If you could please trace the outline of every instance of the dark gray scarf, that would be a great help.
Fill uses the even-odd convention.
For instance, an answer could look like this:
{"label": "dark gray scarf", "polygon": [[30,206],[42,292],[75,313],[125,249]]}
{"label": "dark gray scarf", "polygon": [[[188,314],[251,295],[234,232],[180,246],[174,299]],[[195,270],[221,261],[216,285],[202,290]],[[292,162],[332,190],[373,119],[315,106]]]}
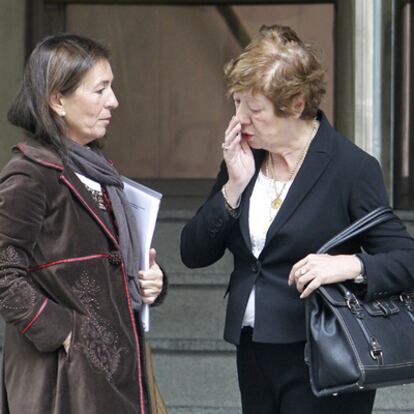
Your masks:
{"label": "dark gray scarf", "polygon": [[128,203],[123,191],[123,183],[119,174],[116,170],[107,160],[100,149],[96,147],[83,146],[73,141],[69,141],[66,160],[69,166],[75,171],[97,182],[106,187],[112,206],[119,234],[119,241],[121,251],[125,264],[132,304],[134,310],[139,310],[142,304],[142,299],[138,279],[139,264],[140,258],[139,247],[139,243],[136,230],[136,221],[130,206]]}

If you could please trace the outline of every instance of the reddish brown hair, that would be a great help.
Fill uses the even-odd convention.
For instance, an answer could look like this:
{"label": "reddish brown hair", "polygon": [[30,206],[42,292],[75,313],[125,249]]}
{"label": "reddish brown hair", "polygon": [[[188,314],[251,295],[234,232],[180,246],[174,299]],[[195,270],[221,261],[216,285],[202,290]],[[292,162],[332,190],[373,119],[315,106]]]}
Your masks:
{"label": "reddish brown hair", "polygon": [[243,51],[240,56],[228,63],[225,67],[225,73],[229,94],[241,91],[249,91],[253,94],[262,94],[273,103],[276,115],[284,117],[292,116],[297,113],[294,106],[295,98],[303,96],[305,105],[301,115],[301,119],[310,119],[315,117],[321,101],[326,92],[325,85],[325,71],[322,67],[320,58],[317,51],[310,45],[303,42],[291,28],[283,26],[274,25],[272,26],[262,26],[259,33]]}

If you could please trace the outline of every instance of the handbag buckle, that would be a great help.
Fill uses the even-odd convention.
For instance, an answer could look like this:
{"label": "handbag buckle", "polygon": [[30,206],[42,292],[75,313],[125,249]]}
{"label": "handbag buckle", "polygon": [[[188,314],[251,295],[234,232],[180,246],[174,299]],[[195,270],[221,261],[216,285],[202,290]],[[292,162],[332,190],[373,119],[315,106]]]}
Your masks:
{"label": "handbag buckle", "polygon": [[370,354],[373,359],[378,361],[381,365],[382,364],[383,358],[383,353],[382,348],[378,341],[377,341],[375,337],[371,337],[370,339],[370,343],[371,347]]}
{"label": "handbag buckle", "polygon": [[[377,300],[373,302],[373,304],[374,308],[378,310],[383,316],[387,317],[391,316],[391,315],[399,312],[399,309],[393,301],[385,301]],[[414,306],[414,302],[411,304]]]}
{"label": "handbag buckle", "polygon": [[383,355],[383,352],[380,350],[370,350],[370,356],[375,360],[381,360]]}
{"label": "handbag buckle", "polygon": [[346,299],[345,297],[347,306],[356,317],[361,318],[363,317],[362,308],[362,307],[355,295],[350,292],[347,292]]}
{"label": "handbag buckle", "polygon": [[413,313],[414,313],[414,293],[401,293],[399,297],[400,301],[404,304],[408,312]]}

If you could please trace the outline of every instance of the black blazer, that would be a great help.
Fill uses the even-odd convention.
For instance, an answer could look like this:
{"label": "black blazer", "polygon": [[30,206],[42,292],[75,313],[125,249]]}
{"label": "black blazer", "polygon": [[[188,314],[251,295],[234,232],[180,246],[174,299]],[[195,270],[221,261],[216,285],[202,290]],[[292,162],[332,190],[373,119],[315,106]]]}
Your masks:
{"label": "black blazer", "polygon": [[[366,153],[334,130],[322,112],[318,114],[320,126],[301,167],[278,214],[268,230],[265,246],[257,260],[252,254],[248,223],[249,201],[265,151],[254,151],[257,171],[243,193],[238,217],[232,217],[226,210],[221,190],[228,178],[224,162],[209,197],[189,223],[183,228],[181,240],[181,254],[184,264],[191,268],[203,267],[214,263],[222,257],[227,248],[234,255],[234,269],[230,277],[224,339],[238,345],[243,316],[252,286],[256,285],[256,297],[254,341],[272,343],[288,343],[305,339],[305,307],[295,286],[288,287],[288,275],[293,264],[310,253],[316,252],[321,245],[352,222],[378,207],[389,205],[380,167],[376,159]],[[332,253],[359,254],[365,265],[368,282],[366,294],[371,299],[414,288],[414,241],[396,216],[395,219],[381,225],[337,248]]]}

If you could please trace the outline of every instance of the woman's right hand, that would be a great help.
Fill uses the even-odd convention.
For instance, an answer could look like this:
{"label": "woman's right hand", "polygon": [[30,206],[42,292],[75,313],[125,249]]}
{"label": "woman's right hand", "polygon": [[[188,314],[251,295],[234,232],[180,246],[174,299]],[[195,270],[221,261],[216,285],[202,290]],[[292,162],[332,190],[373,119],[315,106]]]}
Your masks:
{"label": "woman's right hand", "polygon": [[229,179],[226,185],[226,193],[230,203],[232,204],[236,204],[239,198],[254,174],[255,168],[255,164],[252,151],[248,143],[241,138],[241,125],[236,116],[233,116],[225,132],[225,136],[223,144],[223,157],[227,167]]}

